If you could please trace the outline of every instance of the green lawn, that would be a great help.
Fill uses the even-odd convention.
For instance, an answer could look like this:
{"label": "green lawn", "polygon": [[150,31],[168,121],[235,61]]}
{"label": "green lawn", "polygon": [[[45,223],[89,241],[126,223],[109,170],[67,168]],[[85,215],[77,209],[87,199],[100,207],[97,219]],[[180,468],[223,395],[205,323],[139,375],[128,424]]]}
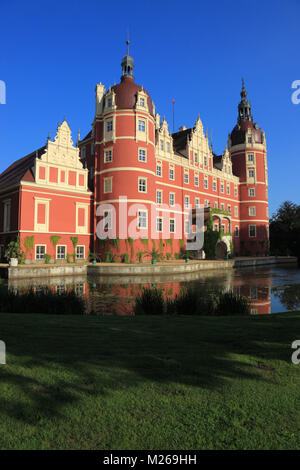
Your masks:
{"label": "green lawn", "polygon": [[7,344],[7,365],[0,365],[0,449],[268,449],[299,449],[300,413],[300,366],[291,364],[291,343],[300,337],[300,312],[280,315],[241,317],[96,317],[0,314],[0,338]]}

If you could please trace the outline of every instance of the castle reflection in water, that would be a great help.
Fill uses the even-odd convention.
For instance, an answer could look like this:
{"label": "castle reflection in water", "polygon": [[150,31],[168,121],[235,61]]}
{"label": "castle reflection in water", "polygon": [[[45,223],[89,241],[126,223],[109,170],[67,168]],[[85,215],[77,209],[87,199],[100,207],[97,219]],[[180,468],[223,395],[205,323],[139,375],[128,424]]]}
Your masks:
{"label": "castle reflection in water", "polygon": [[44,278],[9,281],[8,288],[16,290],[26,289],[31,286],[37,291],[47,286],[59,293],[73,288],[77,294],[85,296],[89,310],[101,315],[108,314],[132,315],[132,306],[135,298],[144,287],[156,287],[162,289],[165,295],[172,298],[188,286],[203,287],[208,291],[222,290],[227,291],[231,290],[250,299],[251,307],[251,314],[265,314],[281,312],[300,308],[300,270],[296,268],[283,267],[253,268],[246,268],[231,270],[211,271],[169,276],[136,276],[121,277],[117,276],[93,277],[79,276],[59,278]]}

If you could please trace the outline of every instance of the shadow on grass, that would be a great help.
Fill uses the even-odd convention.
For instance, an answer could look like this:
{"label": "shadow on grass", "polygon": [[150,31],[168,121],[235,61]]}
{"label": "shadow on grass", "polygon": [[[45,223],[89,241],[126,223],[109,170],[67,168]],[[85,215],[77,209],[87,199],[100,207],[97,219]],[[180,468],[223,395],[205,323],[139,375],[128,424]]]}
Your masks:
{"label": "shadow on grass", "polygon": [[[0,413],[30,425],[36,425],[46,418],[65,419],[66,407],[76,404],[89,397],[105,397],[117,391],[133,389],[140,384],[174,384],[174,393],[180,393],[180,386],[190,386],[213,390],[223,387],[229,379],[265,381],[265,374],[272,374],[281,360],[290,365],[291,350],[290,346],[298,327],[296,315],[286,318],[276,316],[212,318],[204,317],[126,317],[62,317],[42,315],[16,315],[0,314],[0,337],[6,342],[8,357],[6,366],[0,366]],[[271,369],[264,364],[273,360]],[[268,384],[272,379],[272,375],[267,377]]]}

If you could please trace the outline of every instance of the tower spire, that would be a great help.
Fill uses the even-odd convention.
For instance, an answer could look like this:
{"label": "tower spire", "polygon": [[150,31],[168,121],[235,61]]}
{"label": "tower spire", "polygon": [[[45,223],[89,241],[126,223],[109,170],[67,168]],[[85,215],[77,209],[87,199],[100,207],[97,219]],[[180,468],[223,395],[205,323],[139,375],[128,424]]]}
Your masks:
{"label": "tower spire", "polygon": [[240,94],[241,96],[241,100],[238,106],[238,123],[240,124],[241,122],[248,121],[253,121],[252,113],[251,112],[251,105],[247,98],[247,92],[245,86],[244,78],[242,76],[242,89]]}
{"label": "tower spire", "polygon": [[129,48],[130,42],[129,38],[129,34],[127,31],[127,38],[126,42],[127,48],[127,55],[123,57],[121,64],[122,70],[122,76],[121,78],[125,77],[129,77],[133,78],[134,61],[132,57],[129,54]]}

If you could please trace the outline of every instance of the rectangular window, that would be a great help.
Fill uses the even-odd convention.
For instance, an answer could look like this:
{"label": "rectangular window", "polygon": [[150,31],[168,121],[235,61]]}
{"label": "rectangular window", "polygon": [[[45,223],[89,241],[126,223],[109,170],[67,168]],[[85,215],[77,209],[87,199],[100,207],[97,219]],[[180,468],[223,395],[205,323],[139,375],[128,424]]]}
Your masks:
{"label": "rectangular window", "polygon": [[221,227],[222,232],[225,233],[226,233],[226,231],[225,224],[222,224]]}
{"label": "rectangular window", "polygon": [[237,225],[235,228],[235,237],[239,237],[239,228]]}
{"label": "rectangular window", "polygon": [[147,228],[147,211],[138,211],[138,228],[141,229]]}
{"label": "rectangular window", "polygon": [[199,198],[195,198],[195,208],[199,208],[200,206],[200,202]]}
{"label": "rectangular window", "polygon": [[113,128],[113,121],[111,120],[112,121],[107,121],[106,124],[106,131],[108,132],[112,132]]}
{"label": "rectangular window", "polygon": [[156,221],[156,226],[157,232],[162,232],[163,226],[163,219],[160,217],[158,217]]}
{"label": "rectangular window", "polygon": [[140,106],[145,107],[145,99],[144,98],[140,98]]}
{"label": "rectangular window", "polygon": [[214,224],[214,231],[218,231],[218,224]]}
{"label": "rectangular window", "polygon": [[160,177],[162,176],[162,167],[161,165],[157,165],[156,168],[156,175]]}
{"label": "rectangular window", "polygon": [[160,140],[160,148],[163,152],[164,148],[164,144],[163,140]]}
{"label": "rectangular window", "polygon": [[256,225],[249,225],[249,237],[253,238],[256,237]]}
{"label": "rectangular window", "polygon": [[190,225],[189,220],[185,220],[184,226],[185,228],[185,234],[189,234],[190,232]]}
{"label": "rectangular window", "polygon": [[210,205],[209,201],[207,200],[205,200],[205,204],[204,202],[205,207],[209,207]]}
{"label": "rectangular window", "polygon": [[138,191],[141,192],[147,192],[147,182],[145,178],[138,178]]}
{"label": "rectangular window", "polygon": [[255,188],[250,188],[249,191],[249,197],[254,197],[255,195]]}
{"label": "rectangular window", "polygon": [[108,150],[104,152],[104,161],[105,163],[112,162],[112,150]]}
{"label": "rectangular window", "polygon": [[236,218],[238,215],[238,207],[235,206],[234,209],[234,214]]}
{"label": "rectangular window", "polygon": [[161,190],[157,190],[156,193],[156,203],[158,204],[162,204],[162,192]]}
{"label": "rectangular window", "polygon": [[224,204],[225,203],[221,203],[220,207],[222,211],[223,210],[225,209]]}
{"label": "rectangular window", "polygon": [[45,259],[46,247],[45,245],[36,245],[36,260],[41,260]]}
{"label": "rectangular window", "polygon": [[174,180],[174,170],[175,169],[171,168],[169,170],[169,178],[170,180]]}
{"label": "rectangular window", "polygon": [[207,189],[208,189],[208,180],[206,177],[204,180],[204,188]]}
{"label": "rectangular window", "polygon": [[166,149],[169,154],[170,152],[170,144],[168,141],[166,144]]}
{"label": "rectangular window", "polygon": [[194,185],[198,187],[199,185],[199,177],[200,176],[196,175],[194,177]]}
{"label": "rectangular window", "polygon": [[146,162],[146,150],[144,149],[139,149],[139,161],[142,162]]}
{"label": "rectangular window", "polygon": [[231,212],[231,205],[227,205],[227,210],[230,214]]}
{"label": "rectangular window", "polygon": [[204,160],[204,166],[207,166],[207,158],[205,155]]}
{"label": "rectangular window", "polygon": [[58,245],[57,248],[57,254],[56,258],[59,259],[65,259],[66,257],[66,247],[62,245]]}
{"label": "rectangular window", "polygon": [[215,181],[213,181],[213,191],[217,191],[217,182]]}
{"label": "rectangular window", "polygon": [[175,204],[175,195],[174,193],[170,193],[169,196],[169,204],[170,206],[174,206]]}
{"label": "rectangular window", "polygon": [[103,215],[103,219],[105,219],[105,223],[103,227],[105,231],[106,230],[112,229],[112,215],[111,210],[108,211],[104,211]]}
{"label": "rectangular window", "polygon": [[194,162],[197,163],[198,163],[198,153],[195,152],[194,155]]}
{"label": "rectangular window", "polygon": [[248,154],[248,162],[254,162],[254,154]]}
{"label": "rectangular window", "polygon": [[85,247],[83,246],[77,246],[76,249],[76,258],[79,259],[84,259],[85,257]]}
{"label": "rectangular window", "polygon": [[9,232],[10,230],[11,209],[11,202],[10,200],[8,201],[4,201],[4,216],[3,231],[5,232]]}
{"label": "rectangular window", "polygon": [[256,211],[255,207],[249,207],[249,215],[251,216],[255,216],[256,215]]}
{"label": "rectangular window", "polygon": [[145,132],[145,122],[146,121],[140,120],[138,122],[138,128],[140,132]]}
{"label": "rectangular window", "polygon": [[189,183],[189,175],[188,171],[185,171],[184,174],[184,183],[187,184]]}
{"label": "rectangular window", "polygon": [[175,219],[170,219],[170,233],[175,233]]}
{"label": "rectangular window", "polygon": [[218,204],[215,200],[214,203],[214,208],[218,208]]}
{"label": "rectangular window", "polygon": [[224,183],[221,183],[220,186],[220,192],[223,193],[224,193]]}
{"label": "rectangular window", "polygon": [[81,149],[81,159],[84,159],[86,156],[86,148],[83,146]]}
{"label": "rectangular window", "polygon": [[113,107],[112,106],[112,97],[108,97],[110,98],[107,98],[106,102],[106,106],[109,108]]}
{"label": "rectangular window", "polygon": [[249,171],[248,169],[248,174],[249,178],[254,178],[254,171],[255,170],[251,169]]}
{"label": "rectangular window", "polygon": [[227,195],[230,195],[230,185],[227,185],[226,189]]}
{"label": "rectangular window", "polygon": [[252,137],[248,137],[248,143],[252,143]]}
{"label": "rectangular window", "polygon": [[184,206],[185,208],[189,208],[189,196],[185,196],[184,199]]}
{"label": "rectangular window", "polygon": [[111,193],[112,191],[112,177],[108,177],[110,178],[104,178],[104,191],[105,195],[107,193]]}
{"label": "rectangular window", "polygon": [[238,195],[238,190],[236,186],[234,189],[234,196],[237,197]]}

